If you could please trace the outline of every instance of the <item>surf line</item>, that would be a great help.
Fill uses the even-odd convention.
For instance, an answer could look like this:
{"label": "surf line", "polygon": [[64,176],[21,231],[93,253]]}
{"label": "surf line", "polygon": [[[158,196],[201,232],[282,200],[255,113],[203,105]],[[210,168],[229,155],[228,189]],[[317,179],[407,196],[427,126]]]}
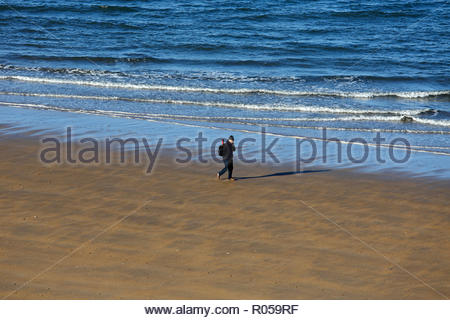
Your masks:
{"label": "surf line", "polygon": [[212,101],[197,101],[185,100],[163,99],[137,98],[114,96],[92,96],[74,95],[51,93],[40,93],[18,92],[0,91],[0,95],[26,96],[45,97],[54,98],[91,100],[122,101],[142,103],[168,104],[201,106],[208,107],[215,107],[235,109],[242,109],[276,111],[288,111],[308,113],[342,114],[347,115],[376,115],[405,116],[414,116],[429,112],[438,112],[430,108],[419,110],[414,109],[400,110],[382,110],[360,109],[361,110],[339,108],[321,107],[302,105],[281,105],[257,104],[240,104]]}
{"label": "surf line", "polygon": [[[0,91],[0,95],[32,96],[56,98],[79,99],[108,100],[116,101],[145,102],[164,104],[194,105],[223,107],[228,108],[241,108],[250,107],[250,109],[269,110],[278,110],[282,111],[291,110],[289,106],[285,107],[269,106],[231,104],[227,103],[175,100],[145,99],[120,97],[114,96],[85,96],[75,95],[10,92]],[[383,132],[407,134],[450,134],[450,131],[437,130],[431,131],[400,129],[377,129],[338,127],[326,127],[330,130],[341,131],[370,132]],[[183,115],[153,114],[144,113],[140,114],[130,112],[101,110],[96,109],[96,112],[107,114],[115,113],[120,114],[127,115],[131,118],[140,119],[147,117],[160,118],[177,118],[181,119],[186,118],[191,118],[196,121],[207,122],[216,118],[225,119],[217,117],[200,117]],[[351,110],[328,108],[323,108],[315,109],[312,107],[303,106],[299,108],[293,106],[291,111],[326,113],[349,114],[358,114],[371,113],[376,114],[383,113],[383,111],[359,110],[360,111]],[[255,123],[238,122],[242,120],[269,121],[301,121],[306,120],[313,121],[309,118],[252,118],[226,117],[227,120],[231,119],[236,121],[226,121],[230,123],[255,125]],[[274,124],[269,126],[302,129],[320,130],[324,127]],[[400,110],[395,111],[384,111],[384,113],[404,115],[418,114],[427,110],[404,110],[400,112]],[[346,118],[326,119],[321,118],[314,121],[347,121]],[[438,147],[414,146],[419,148],[434,149],[450,149],[450,147]],[[62,107],[50,107],[56,110]],[[355,120],[360,120],[356,117]]]}
{"label": "surf line", "polygon": [[381,97],[396,97],[406,99],[413,99],[440,96],[445,96],[450,94],[450,90],[440,91],[397,92],[359,92],[307,91],[283,90],[277,90],[257,88],[253,89],[247,88],[237,88],[239,89],[225,88],[195,87],[184,87],[163,85],[133,84],[110,82],[88,81],[31,77],[23,76],[0,76],[0,80],[44,83],[55,84],[65,84],[100,87],[119,88],[135,90],[173,91],[176,92],[198,92],[218,94],[262,94],[288,96],[313,96],[351,98],[366,99]]}
{"label": "surf line", "polygon": [[[0,105],[6,105],[11,107],[55,111],[88,114],[100,116],[108,116],[116,118],[128,118],[133,119],[133,118],[120,115],[101,113],[96,110],[90,110],[74,109],[59,107],[54,107],[45,105],[16,103],[10,102],[0,102]],[[369,143],[364,143],[356,141],[350,141],[340,140],[341,143],[346,144],[359,145],[363,146],[389,148],[411,151],[413,152],[426,153],[438,155],[450,156],[450,153],[426,150],[421,149],[422,146],[404,146]],[[151,122],[174,124],[187,127],[202,128],[217,130],[221,130],[239,132],[253,134],[263,134],[259,131],[255,131],[243,129],[234,129],[208,125],[202,125],[189,124],[176,121],[167,121],[159,118],[157,119],[140,119]],[[286,135],[268,132],[264,132],[265,135],[283,138],[288,138],[304,140],[309,140],[327,142],[337,142],[332,139],[325,139],[317,137],[312,137],[296,135]]]}
{"label": "surf line", "polygon": [[[407,150],[417,152],[429,153],[433,154],[440,155],[450,156],[450,153],[417,149],[415,148],[420,148],[420,146],[409,146],[411,147],[391,145],[367,143],[346,141],[344,140],[340,140],[341,143],[346,144],[350,144],[373,147],[394,148],[394,149]],[[225,128],[214,126],[204,126],[188,124],[173,121],[169,121],[149,119],[144,119],[147,121],[157,122],[172,123],[179,125],[190,127],[203,128],[213,129],[218,130],[224,130],[240,132],[244,133],[257,134],[263,134],[259,131],[254,131],[242,129],[235,129]],[[263,132],[266,135],[284,138],[288,138],[304,140],[310,140],[326,142],[337,142],[332,139],[327,139],[312,137],[292,135],[285,135],[267,132]]]}

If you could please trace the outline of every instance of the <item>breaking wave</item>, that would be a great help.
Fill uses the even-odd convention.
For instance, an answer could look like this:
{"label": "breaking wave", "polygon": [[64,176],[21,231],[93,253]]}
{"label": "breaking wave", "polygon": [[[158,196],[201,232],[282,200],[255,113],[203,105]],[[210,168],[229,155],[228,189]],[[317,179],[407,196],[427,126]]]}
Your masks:
{"label": "breaking wave", "polygon": [[[231,122],[254,125],[266,124],[275,125],[280,122],[353,122],[357,121],[361,122],[365,122],[369,121],[374,122],[402,122],[402,116],[387,116],[365,115],[340,116],[336,117],[310,117],[278,118],[256,117],[229,117],[207,116],[199,116],[172,114],[150,113],[139,113],[111,110],[96,110],[68,108],[56,106],[52,106],[41,104],[35,104],[8,102],[0,102],[0,104],[18,107],[44,110],[48,110],[69,112],[90,114],[116,116],[137,119],[163,119],[200,121],[215,122]],[[450,127],[450,121],[426,119],[412,118],[415,122],[437,126]],[[385,132],[421,133],[422,134],[428,133],[439,134],[450,134],[450,131],[442,131],[432,130],[428,131],[422,130],[389,130]],[[377,128],[360,130],[357,128],[350,128],[354,131],[368,131],[375,132],[384,131]],[[289,126],[293,127],[304,128],[301,126]]]}
{"label": "breaking wave", "polygon": [[83,86],[89,86],[109,88],[115,88],[137,90],[170,91],[183,92],[193,92],[217,94],[263,94],[272,95],[295,96],[306,96],[351,98],[366,99],[385,97],[408,99],[418,99],[442,97],[450,97],[450,90],[432,91],[410,91],[388,92],[356,92],[334,91],[307,91],[285,90],[279,90],[251,88],[222,88],[200,87],[176,86],[126,83],[93,81],[48,78],[21,76],[0,76],[0,80],[44,83],[51,84],[63,84]]}
{"label": "breaking wave", "polygon": [[[374,116],[384,117],[403,116],[422,116],[441,115],[446,117],[450,116],[449,112],[429,108],[421,109],[395,109],[391,110],[369,109],[357,109],[334,107],[312,106],[298,104],[294,105],[266,104],[254,104],[230,103],[211,101],[198,101],[167,99],[158,99],[136,98],[113,96],[89,96],[79,95],[57,94],[38,93],[16,92],[0,91],[1,95],[25,96],[54,98],[98,100],[122,101],[143,103],[166,104],[187,105],[211,107],[258,110],[265,111],[288,111],[308,113],[343,114]],[[442,120],[435,120],[437,124]],[[423,119],[427,121],[432,119]]]}

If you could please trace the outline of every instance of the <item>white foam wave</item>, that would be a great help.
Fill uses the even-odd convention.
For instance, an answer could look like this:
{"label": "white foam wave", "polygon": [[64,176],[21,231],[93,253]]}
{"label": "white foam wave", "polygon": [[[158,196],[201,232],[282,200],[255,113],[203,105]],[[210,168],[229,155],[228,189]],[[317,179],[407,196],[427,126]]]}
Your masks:
{"label": "white foam wave", "polygon": [[[7,102],[0,102],[0,105],[7,105],[12,107],[40,109],[58,111],[63,111],[87,114],[106,115],[113,117],[132,118],[133,113],[117,111],[95,110],[82,110],[80,109],[76,110],[68,108],[50,106],[39,104],[30,104]],[[450,153],[441,151],[439,149],[443,150],[448,149],[448,147],[422,146],[413,145],[406,147],[402,145],[398,146],[395,146],[384,144],[377,145],[372,143],[367,143],[368,146],[396,148],[397,149],[408,149],[415,152],[427,153],[441,155],[450,156]],[[323,138],[300,136],[287,135],[267,132],[266,135],[277,136],[286,138],[307,139],[325,141]],[[194,127],[199,127],[215,129],[225,129],[217,126],[200,126],[193,124],[188,124],[177,122],[172,122],[176,124]],[[243,129],[233,129],[234,131],[259,134],[259,132]],[[150,117],[149,116],[148,121],[160,121]],[[342,140],[341,143],[351,143],[348,141]],[[164,118],[155,118],[159,120]],[[357,141],[353,144],[359,144]]]}
{"label": "white foam wave", "polygon": [[134,84],[127,83],[109,82],[89,81],[35,77],[19,76],[0,76],[0,80],[8,80],[30,82],[35,82],[53,84],[64,84],[86,86],[92,86],[110,88],[116,88],[136,90],[170,91],[185,92],[196,92],[216,94],[265,94],[276,95],[299,96],[322,96],[365,99],[380,97],[395,97],[408,99],[412,99],[446,95],[450,95],[450,90],[436,91],[422,91],[400,92],[353,92],[331,91],[307,91],[285,90],[279,90],[251,88],[219,88],[197,87],[170,86],[164,85]]}
{"label": "white foam wave", "polygon": [[[95,113],[114,116],[119,116],[142,119],[150,118],[180,120],[206,121],[209,122],[227,122],[254,125],[258,122],[258,124],[264,123],[273,126],[299,128],[322,129],[323,126],[317,127],[307,126],[274,124],[273,122],[342,122],[365,121],[401,121],[401,117],[357,117],[323,118],[309,118],[305,117],[293,118],[269,118],[247,117],[221,117],[199,116],[164,114],[136,113],[119,111],[99,110],[94,110]],[[358,131],[375,132],[409,133],[422,134],[450,134],[449,131],[434,131],[401,129],[355,128],[331,128],[327,126],[328,129],[333,130]]]}
{"label": "white foam wave", "polygon": [[[77,109],[51,106],[40,104],[29,104],[9,102],[0,102],[0,104],[7,105],[14,105],[39,109],[71,112],[91,114],[102,114],[106,115],[127,117],[137,119],[144,119],[151,118],[181,120],[207,121],[212,122],[238,122],[253,121],[253,124],[257,123],[290,122],[353,122],[357,121],[364,122],[368,121],[377,122],[400,122],[402,118],[401,116],[361,116],[357,115],[353,116],[325,117],[310,117],[278,118],[256,117],[230,117],[179,115],[175,114],[145,113],[135,113],[123,111],[105,110],[99,110]],[[436,126],[450,127],[450,121],[442,120],[420,119],[413,118],[413,121]],[[375,127],[372,131],[378,131]]]}
{"label": "white foam wave", "polygon": [[[202,120],[218,122],[227,121],[246,121],[263,122],[267,123],[272,122],[350,122],[359,121],[363,122],[365,121],[388,122],[397,122],[401,121],[402,117],[394,116],[389,117],[375,116],[362,116],[340,117],[322,117],[318,118],[310,117],[282,118],[251,117],[220,117],[200,116],[165,114],[135,113],[100,110],[96,110],[96,112],[106,114],[119,114],[131,116],[137,118],[143,118],[147,117],[154,118],[181,119]],[[450,126],[450,121],[432,120],[426,121],[425,119],[424,123],[432,124],[438,126]]]}
{"label": "white foam wave", "polygon": [[413,121],[416,122],[429,125],[442,126],[450,127],[450,120],[441,120],[429,119],[417,118],[413,118]]}
{"label": "white foam wave", "polygon": [[360,109],[355,109],[335,107],[312,106],[304,105],[258,105],[248,104],[230,103],[210,101],[192,101],[188,100],[158,99],[134,98],[111,96],[86,96],[78,95],[56,94],[35,93],[13,92],[0,92],[0,94],[7,95],[32,96],[39,97],[59,98],[78,99],[108,100],[117,101],[124,101],[144,103],[169,104],[186,105],[227,108],[244,109],[267,111],[288,111],[308,113],[348,114],[370,115],[401,116],[412,116],[417,115],[430,110],[428,109],[408,109],[404,110],[400,109],[394,110]]}

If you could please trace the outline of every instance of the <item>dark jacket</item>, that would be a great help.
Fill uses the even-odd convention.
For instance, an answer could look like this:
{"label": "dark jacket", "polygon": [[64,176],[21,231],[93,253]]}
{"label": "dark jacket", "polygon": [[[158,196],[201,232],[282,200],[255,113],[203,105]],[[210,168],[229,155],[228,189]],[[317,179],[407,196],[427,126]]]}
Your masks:
{"label": "dark jacket", "polygon": [[224,145],[223,150],[223,160],[227,160],[229,161],[233,159],[233,153],[236,149],[235,150],[234,142],[233,144],[229,142],[229,140],[228,139]]}

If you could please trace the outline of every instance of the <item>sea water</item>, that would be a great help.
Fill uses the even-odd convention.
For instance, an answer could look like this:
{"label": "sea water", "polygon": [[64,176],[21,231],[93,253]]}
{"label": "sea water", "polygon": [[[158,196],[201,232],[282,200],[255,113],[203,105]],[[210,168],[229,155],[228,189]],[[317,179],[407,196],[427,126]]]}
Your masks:
{"label": "sea water", "polygon": [[[161,123],[159,135],[170,134],[172,139],[187,132],[182,127],[222,131],[216,134],[259,135],[262,127],[274,137],[307,137],[320,140],[326,127],[328,137],[338,138],[345,143],[359,139],[371,142],[377,133],[381,133],[386,143],[399,138],[406,139],[414,151],[426,157],[418,166],[436,165],[437,170],[448,169],[450,155],[450,4],[446,1],[130,1],[23,1],[14,0],[0,2],[0,113],[3,118],[19,123],[27,117],[37,125],[51,113],[73,112],[127,120],[114,122],[115,133],[141,134],[156,122]],[[10,107],[25,109],[30,112],[14,113]]]}

